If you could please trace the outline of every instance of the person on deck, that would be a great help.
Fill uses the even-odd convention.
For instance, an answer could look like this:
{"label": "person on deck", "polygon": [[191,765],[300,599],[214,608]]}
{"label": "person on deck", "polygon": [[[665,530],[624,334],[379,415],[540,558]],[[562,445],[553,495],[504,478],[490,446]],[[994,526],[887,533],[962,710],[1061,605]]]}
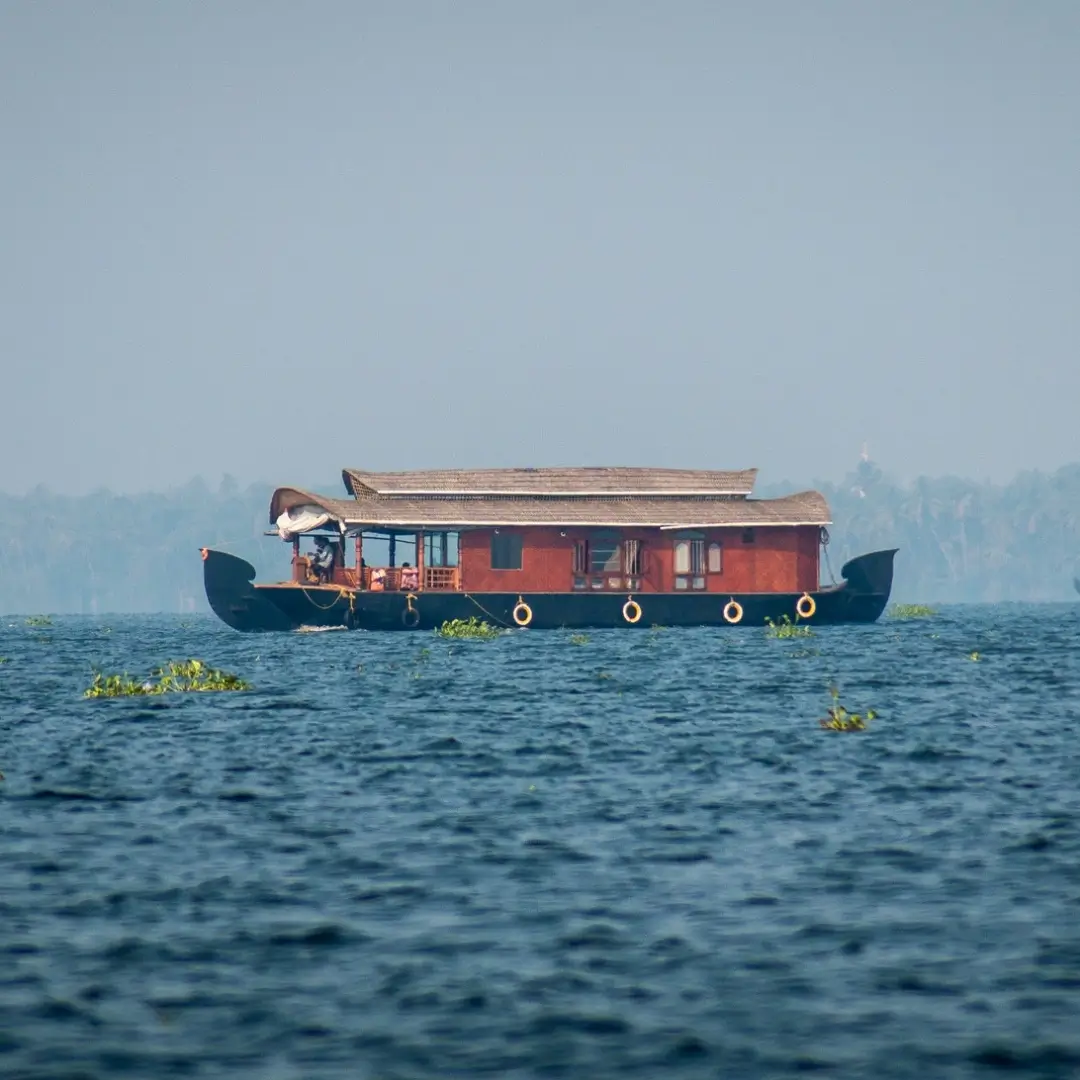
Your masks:
{"label": "person on deck", "polygon": [[419,580],[418,569],[413,567],[407,562],[403,562],[401,570],[399,586],[401,590],[413,590],[418,588]]}
{"label": "person on deck", "polygon": [[315,540],[315,550],[310,564],[319,584],[324,584],[328,581],[332,573],[333,557],[333,550],[324,537],[318,536]]}

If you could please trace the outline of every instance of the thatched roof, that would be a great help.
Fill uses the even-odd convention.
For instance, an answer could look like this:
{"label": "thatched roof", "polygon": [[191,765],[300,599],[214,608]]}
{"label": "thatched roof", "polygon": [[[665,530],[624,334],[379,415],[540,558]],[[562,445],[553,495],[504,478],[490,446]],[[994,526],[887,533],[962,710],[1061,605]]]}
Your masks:
{"label": "thatched roof", "polygon": [[669,496],[583,497],[548,495],[541,497],[457,497],[447,494],[424,497],[373,495],[345,501],[292,488],[279,488],[271,500],[270,520],[273,524],[283,511],[303,506],[318,507],[347,528],[450,530],[462,528],[510,526],[646,527],[681,528],[819,525],[831,524],[827,503],[821,493],[809,491],[774,499]]}
{"label": "thatched roof", "polygon": [[451,495],[514,497],[547,496],[748,496],[752,491],[757,469],[729,471],[614,467],[545,467],[466,470],[422,470],[382,473],[344,468],[342,475],[347,493],[359,499],[380,495],[414,496]]}

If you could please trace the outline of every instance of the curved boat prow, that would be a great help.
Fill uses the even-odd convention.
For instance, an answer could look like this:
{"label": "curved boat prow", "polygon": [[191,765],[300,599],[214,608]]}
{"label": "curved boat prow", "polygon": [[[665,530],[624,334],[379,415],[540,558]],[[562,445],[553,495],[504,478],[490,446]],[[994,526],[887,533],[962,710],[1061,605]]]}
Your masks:
{"label": "curved boat prow", "polygon": [[848,583],[849,587],[853,592],[884,595],[886,602],[891,591],[894,569],[894,559],[898,549],[894,548],[869,553],[853,558],[842,566],[841,575]]}
{"label": "curved boat prow", "polygon": [[246,560],[205,547],[201,551],[204,568],[204,585],[208,601],[215,614],[228,625],[239,631],[276,631],[293,629],[294,623],[276,606],[258,593],[253,583],[257,570]]}
{"label": "curved boat prow", "polygon": [[880,617],[888,603],[891,592],[894,569],[894,559],[898,549],[894,548],[867,553],[851,559],[842,566],[841,572],[844,582],[840,588],[845,595],[846,621],[861,622],[874,622]]}

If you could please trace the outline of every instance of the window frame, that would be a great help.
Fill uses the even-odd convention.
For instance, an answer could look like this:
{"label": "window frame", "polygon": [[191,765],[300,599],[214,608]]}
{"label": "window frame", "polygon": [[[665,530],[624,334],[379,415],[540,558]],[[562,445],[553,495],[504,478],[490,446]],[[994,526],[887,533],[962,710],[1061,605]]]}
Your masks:
{"label": "window frame", "polygon": [[[724,555],[722,542],[714,539],[707,541],[706,554],[706,573],[710,575],[722,575],[723,571]],[[713,568],[713,557],[714,551],[716,554],[716,569]]]}
{"label": "window frame", "polygon": [[[629,537],[617,530],[602,529],[592,531],[573,540],[571,563],[571,586],[574,591],[619,591],[640,589],[646,571],[648,546],[646,541],[637,537]],[[615,545],[606,560],[605,568],[597,568],[593,566],[594,546],[598,541],[606,547]],[[610,566],[617,559],[617,566]]]}
{"label": "window frame", "polygon": [[[592,533],[588,538],[586,546],[586,573],[590,576],[613,576],[621,574],[624,559],[623,550],[623,537],[614,531],[604,530]],[[595,566],[595,545],[603,545],[605,549],[610,545],[611,549],[603,566]],[[615,563],[614,569],[608,564]]]}
{"label": "window frame", "polygon": [[439,530],[424,533],[424,567],[441,568],[457,568],[460,564],[460,534],[456,531]]}
{"label": "window frame", "polygon": [[[708,591],[709,578],[723,576],[723,541],[698,530],[684,530],[676,533],[673,538],[672,551],[673,590],[679,592],[695,592]],[[715,551],[718,557],[718,569],[712,569],[712,555]],[[680,549],[684,549],[685,558],[680,561]],[[681,563],[687,569],[679,569]]]}
{"label": "window frame", "polygon": [[[497,572],[519,572],[523,570],[524,556],[524,539],[523,534],[516,532],[503,532],[496,530],[491,533],[489,549],[490,559],[490,570]],[[496,565],[496,548],[499,543],[513,545],[515,541],[517,546],[517,566],[503,565]]]}

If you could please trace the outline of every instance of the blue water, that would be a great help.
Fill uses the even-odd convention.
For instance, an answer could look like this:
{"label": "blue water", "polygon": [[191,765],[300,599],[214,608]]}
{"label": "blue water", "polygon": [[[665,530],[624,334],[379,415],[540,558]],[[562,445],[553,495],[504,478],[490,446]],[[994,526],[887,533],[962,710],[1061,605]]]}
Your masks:
{"label": "blue water", "polygon": [[[432,635],[337,633],[243,636],[208,618],[57,619],[47,628],[0,620],[0,1077],[15,1078],[217,1076],[270,1078],[599,1077],[947,1077],[1080,1076],[1080,606],[950,608],[935,619],[822,630],[809,639],[776,641],[755,629],[596,631],[581,645],[564,632],[521,631],[489,643],[446,644]],[[135,674],[192,655],[249,678],[253,692],[134,700],[83,701],[92,666]],[[864,734],[821,730],[831,677],[849,709],[880,713]]]}

